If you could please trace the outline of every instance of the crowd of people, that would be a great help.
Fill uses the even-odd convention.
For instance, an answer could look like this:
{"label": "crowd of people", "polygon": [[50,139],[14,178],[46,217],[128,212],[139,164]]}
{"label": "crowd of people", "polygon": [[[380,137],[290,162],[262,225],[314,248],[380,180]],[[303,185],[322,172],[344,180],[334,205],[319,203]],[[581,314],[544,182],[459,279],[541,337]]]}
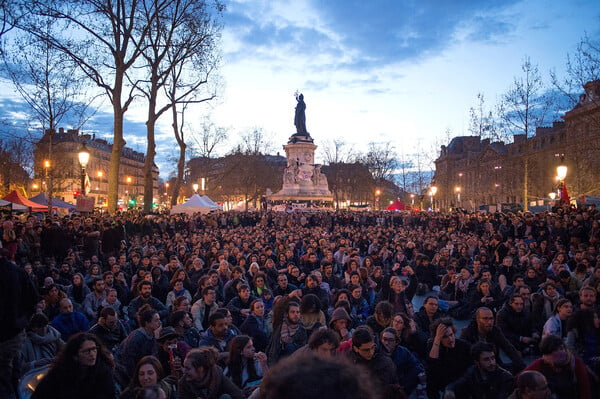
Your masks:
{"label": "crowd of people", "polygon": [[591,398],[600,374],[600,215],[595,208],[559,208],[544,213],[394,212],[226,212],[192,216],[125,212],[111,216],[106,214],[54,216],[41,219],[33,215],[6,215],[1,223],[0,286],[0,397],[16,398],[19,385],[32,373],[44,373],[31,398],[308,398],[312,397],[343,398]]}

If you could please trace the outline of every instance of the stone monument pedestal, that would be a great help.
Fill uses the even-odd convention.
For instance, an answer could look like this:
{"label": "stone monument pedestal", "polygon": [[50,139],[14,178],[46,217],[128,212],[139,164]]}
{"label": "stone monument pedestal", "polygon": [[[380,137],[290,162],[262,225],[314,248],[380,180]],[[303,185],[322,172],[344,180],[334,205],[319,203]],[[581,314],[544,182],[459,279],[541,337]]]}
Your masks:
{"label": "stone monument pedestal", "polygon": [[326,176],[321,171],[321,165],[314,164],[314,154],[317,147],[314,142],[309,133],[297,133],[291,136],[287,144],[283,146],[286,153],[287,165],[283,177],[283,186],[281,190],[269,197],[270,201],[314,201],[333,202],[333,197],[329,189]]}

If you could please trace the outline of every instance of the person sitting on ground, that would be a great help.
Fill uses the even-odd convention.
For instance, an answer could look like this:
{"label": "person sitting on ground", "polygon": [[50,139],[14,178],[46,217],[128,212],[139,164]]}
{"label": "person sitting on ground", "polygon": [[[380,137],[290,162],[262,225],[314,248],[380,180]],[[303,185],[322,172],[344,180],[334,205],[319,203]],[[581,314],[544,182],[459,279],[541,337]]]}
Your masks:
{"label": "person sitting on ground", "polygon": [[274,328],[267,350],[267,356],[272,364],[276,363],[280,358],[291,355],[294,352],[307,343],[308,336],[306,331],[300,321],[300,308],[298,303],[294,301],[290,301],[287,305],[286,312],[280,325]]}
{"label": "person sitting on ground", "polygon": [[114,398],[116,394],[115,389],[115,382],[113,378],[113,362],[112,357],[96,336],[86,333],[80,333],[72,336],[58,355],[49,372],[40,381],[30,399],[99,399]]}
{"label": "person sitting on ground", "polygon": [[331,399],[384,399],[379,391],[380,387],[373,381],[365,368],[355,365],[341,357],[329,357],[325,358],[309,353],[299,357],[294,356],[283,360],[269,370],[263,379],[260,389],[260,399],[320,399],[324,398]]}
{"label": "person sitting on ground", "polygon": [[393,328],[389,327],[383,330],[380,335],[381,349],[381,353],[388,355],[391,359],[396,367],[397,374],[399,383],[405,393],[409,395],[416,389],[417,398],[426,398],[426,378],[425,369],[423,365],[410,350],[398,344],[396,332]]}
{"label": "person sitting on ground", "polygon": [[480,307],[475,314],[475,319],[462,329],[461,338],[472,344],[474,344],[480,341],[487,342],[493,345],[497,361],[500,362],[499,352],[501,349],[512,362],[504,368],[516,373],[522,370],[525,366],[521,355],[509,341],[498,327],[494,325],[494,316],[492,311],[486,307]]}
{"label": "person sitting on ground", "polygon": [[444,395],[444,399],[465,398],[476,398],[505,399],[513,390],[513,376],[508,371],[503,369],[497,365],[493,345],[483,342],[478,342],[471,347],[471,356],[474,363],[460,379],[447,386]]}
{"label": "person sitting on ground", "polygon": [[228,345],[235,335],[232,330],[228,329],[226,317],[224,313],[218,311],[209,317],[209,328],[203,333],[198,346],[210,346],[215,348],[220,353],[226,352]]}
{"label": "person sitting on ground", "polygon": [[130,383],[120,396],[120,399],[134,399],[139,397],[141,391],[147,387],[158,386],[164,393],[166,399],[176,399],[176,394],[174,385],[177,380],[172,376],[166,376],[159,360],[153,356],[145,356],[137,363],[135,371]]}
{"label": "person sitting on ground", "polygon": [[456,338],[456,328],[451,318],[441,318],[435,320],[430,327],[432,339],[429,344],[429,348],[426,360],[427,366],[427,394],[429,398],[439,398],[440,392],[445,390],[446,386],[460,378],[471,364],[470,357],[470,344],[464,340]]}
{"label": "person sitting on ground", "polygon": [[420,334],[422,334],[424,339],[426,340],[430,338],[430,326],[433,321],[439,318],[446,316],[445,312],[439,309],[438,298],[435,296],[431,295],[426,297],[420,310],[415,315],[414,320]]}
{"label": "person sitting on ground", "polygon": [[390,398],[402,397],[403,393],[399,384],[395,365],[389,357],[377,350],[375,340],[371,329],[367,326],[362,326],[356,329],[352,337],[352,349],[346,355],[352,363],[366,367],[370,374],[370,378],[374,380],[377,384],[381,386],[385,397]]}
{"label": "person sitting on ground", "polygon": [[555,335],[549,335],[541,339],[540,347],[541,357],[532,362],[525,370],[534,370],[543,374],[548,382],[551,392],[555,395],[556,399],[568,399],[572,398],[587,399],[592,398],[589,376],[584,362],[579,358],[571,354],[567,349],[562,339]]}
{"label": "person sitting on ground", "polygon": [[258,299],[252,302],[250,306],[251,313],[240,327],[241,332],[251,337],[257,350],[261,352],[265,351],[270,339],[270,333],[268,323],[265,317],[265,305],[262,300]]}
{"label": "person sitting on ground", "polygon": [[196,349],[192,349],[187,355],[183,363],[183,376],[179,379],[178,390],[178,399],[196,399],[200,397],[211,398],[217,398],[228,397],[232,399],[245,399],[243,392],[228,378],[224,374],[222,369],[217,364],[218,353],[216,349],[212,347],[201,347]]}
{"label": "person sitting on ground", "polygon": [[147,304],[139,311],[139,323],[141,327],[131,332],[119,347],[118,355],[119,365],[118,372],[122,380],[129,381],[133,375],[137,363],[142,357],[150,355],[157,356],[158,352],[157,342],[155,337],[155,333],[162,325],[158,312]]}
{"label": "person sitting on ground", "polygon": [[524,309],[524,300],[522,296],[518,294],[513,294],[507,303],[506,302],[497,314],[496,320],[496,324],[510,342],[522,353],[528,348],[527,352],[532,352],[534,347],[539,340],[540,335],[534,331],[532,318],[530,313]]}
{"label": "person sitting on ground", "polygon": [[263,375],[268,369],[267,356],[262,352],[256,352],[252,338],[246,335],[240,335],[231,340],[228,351],[227,366],[223,373],[231,379],[238,388],[242,389],[247,396],[255,390],[262,380]]}
{"label": "person sitting on ground", "polygon": [[89,330],[89,324],[88,320],[84,314],[80,312],[74,311],[72,303],[68,298],[65,298],[60,301],[60,313],[51,322],[52,326],[61,333],[61,337],[65,342],[73,335],[80,332],[85,332]]}
{"label": "person sitting on ground", "polygon": [[567,320],[571,317],[573,310],[573,306],[570,300],[561,297],[557,303],[554,311],[554,315],[547,320],[543,327],[542,338],[549,335],[555,335],[561,337],[566,343],[567,329]]}
{"label": "person sitting on ground", "polygon": [[551,399],[552,395],[547,381],[544,375],[537,371],[530,370],[528,371],[524,371],[516,377],[516,387],[512,394],[507,399]]}
{"label": "person sitting on ground", "polygon": [[105,307],[100,312],[100,316],[97,323],[90,328],[89,332],[99,337],[99,338],[107,348],[111,351],[115,348],[128,336],[127,331],[122,322],[118,319],[116,311],[111,307]]}
{"label": "person sitting on ground", "polygon": [[46,316],[43,313],[33,314],[27,329],[27,335],[25,342],[21,351],[22,355],[22,359],[25,364],[25,371],[50,363],[55,357],[60,350],[64,347],[65,343],[61,338],[60,332],[50,325]]}

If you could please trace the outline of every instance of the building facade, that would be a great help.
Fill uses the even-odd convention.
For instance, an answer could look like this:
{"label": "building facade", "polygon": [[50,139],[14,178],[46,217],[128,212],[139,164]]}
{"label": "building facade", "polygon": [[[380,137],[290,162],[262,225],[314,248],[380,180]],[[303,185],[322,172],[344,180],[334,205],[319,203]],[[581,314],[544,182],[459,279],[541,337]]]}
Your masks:
{"label": "building facade", "polygon": [[[87,196],[94,198],[96,207],[105,208],[107,204],[108,182],[108,175],[112,145],[105,140],[88,134],[82,134],[77,130],[65,130],[61,128],[58,132],[46,131],[41,140],[35,145],[34,156],[34,177],[31,188],[32,196],[44,192],[52,192],[52,196],[68,202],[75,203],[77,198],[81,193],[81,176],[82,170],[79,163],[78,154],[84,143],[90,154],[90,158],[86,170],[89,181],[86,185]],[[119,182],[118,195],[119,207],[139,207],[143,205],[144,182],[143,171],[145,159],[144,154],[125,147],[122,151],[119,170]],[[153,171],[153,198],[158,199],[158,167],[154,164]]]}
{"label": "building facade", "polygon": [[512,143],[495,142],[475,136],[454,137],[447,146],[441,146],[440,154],[435,163],[436,167],[432,185],[437,188],[435,195],[436,208],[445,209],[460,207],[470,210],[477,209],[481,206],[504,204],[508,207],[542,205],[547,203],[552,192],[556,193],[559,187],[555,171],[559,164],[567,165],[568,172],[565,182],[571,199],[577,199],[583,196],[600,196],[600,80],[587,83],[577,105],[563,116],[564,121],[556,122],[550,127],[537,128],[534,136],[516,135]]}

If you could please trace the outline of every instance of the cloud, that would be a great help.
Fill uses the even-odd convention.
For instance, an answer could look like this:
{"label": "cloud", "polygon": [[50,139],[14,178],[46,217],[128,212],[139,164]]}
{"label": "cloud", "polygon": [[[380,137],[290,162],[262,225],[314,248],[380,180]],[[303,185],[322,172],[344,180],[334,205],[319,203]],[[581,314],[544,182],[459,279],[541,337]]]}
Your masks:
{"label": "cloud", "polygon": [[427,2],[376,0],[367,2],[359,0],[331,0],[326,2],[318,1],[294,2],[294,6],[286,7],[279,1],[261,2],[234,1],[225,16],[225,27],[230,41],[237,42],[234,52],[228,55],[235,59],[254,56],[267,57],[276,63],[298,55],[304,55],[304,62],[315,72],[334,65],[338,69],[362,72],[386,64],[418,60],[445,49],[455,38],[455,34],[461,30],[469,31],[468,40],[492,40],[511,31],[513,27],[498,10],[513,4],[515,0],[497,1],[469,1],[455,2],[439,1]]}

